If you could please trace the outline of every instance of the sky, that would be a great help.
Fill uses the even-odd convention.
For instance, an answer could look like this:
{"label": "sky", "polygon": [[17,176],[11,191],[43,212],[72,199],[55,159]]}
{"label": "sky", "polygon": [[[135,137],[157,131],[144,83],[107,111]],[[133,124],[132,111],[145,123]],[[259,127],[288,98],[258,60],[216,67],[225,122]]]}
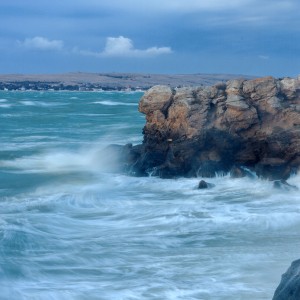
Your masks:
{"label": "sky", "polygon": [[204,73],[211,74],[239,74],[259,76],[294,77],[300,75],[300,0],[50,0],[1,0],[0,7],[0,74],[24,73],[28,74],[76,72],[122,72],[180,74]]}

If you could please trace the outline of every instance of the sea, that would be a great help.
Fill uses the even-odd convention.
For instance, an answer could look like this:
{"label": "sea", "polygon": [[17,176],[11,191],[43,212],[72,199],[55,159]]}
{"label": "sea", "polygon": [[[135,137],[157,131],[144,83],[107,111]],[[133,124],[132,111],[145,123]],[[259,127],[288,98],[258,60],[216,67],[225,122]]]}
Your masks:
{"label": "sea", "polygon": [[[206,190],[196,189],[201,178],[161,179],[153,176],[135,177],[112,171],[102,150],[110,144],[140,144],[143,139],[142,130],[145,123],[145,116],[138,112],[138,104],[143,92],[132,92],[0,91],[0,102],[0,300],[7,300],[103,300],[144,300],[203,299],[254,300],[271,299],[282,275],[293,260],[300,258],[300,191],[287,191],[275,189],[270,181],[254,178],[232,179],[228,176],[205,179],[216,186]],[[293,175],[288,182],[300,188],[300,175]]]}

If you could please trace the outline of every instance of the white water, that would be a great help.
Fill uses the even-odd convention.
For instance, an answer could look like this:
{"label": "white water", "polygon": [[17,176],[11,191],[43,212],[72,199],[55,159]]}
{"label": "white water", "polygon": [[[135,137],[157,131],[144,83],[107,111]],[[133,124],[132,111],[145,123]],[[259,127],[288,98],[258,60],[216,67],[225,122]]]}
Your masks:
{"label": "white water", "polygon": [[[109,143],[126,143],[133,140],[140,143],[142,122],[134,105],[100,105],[87,104],[99,100],[99,93],[50,94],[39,94],[42,102],[70,102],[65,106],[24,105],[22,110],[16,106],[18,94],[5,94],[12,106],[7,113],[16,117],[5,117],[1,139],[2,147],[0,161],[0,213],[0,262],[1,300],[20,299],[106,299],[232,299],[236,300],[271,299],[282,273],[286,270],[292,260],[299,258],[300,240],[300,200],[298,191],[282,191],[273,188],[272,182],[246,178],[233,180],[228,177],[219,177],[207,180],[216,185],[208,190],[197,190],[200,178],[188,179],[164,180],[154,177],[138,178],[110,172],[107,154],[103,155],[101,150]],[[102,101],[131,102],[139,100],[135,95],[127,95],[128,99],[124,101],[122,94],[101,93]],[[289,183],[300,187],[300,175],[289,178]],[[102,114],[98,118],[90,114]]]}

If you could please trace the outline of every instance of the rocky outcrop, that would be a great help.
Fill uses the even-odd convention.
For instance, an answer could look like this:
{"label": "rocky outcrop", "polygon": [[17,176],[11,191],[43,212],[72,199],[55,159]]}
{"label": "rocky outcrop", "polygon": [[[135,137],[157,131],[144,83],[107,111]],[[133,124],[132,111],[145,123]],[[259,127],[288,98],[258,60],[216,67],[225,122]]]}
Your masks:
{"label": "rocky outcrop", "polygon": [[282,275],[282,278],[280,283],[275,292],[274,297],[273,295],[273,300],[299,300],[300,298],[300,260],[295,260],[291,265],[287,271],[287,272]]}
{"label": "rocky outcrop", "polygon": [[299,171],[300,161],[300,78],[294,79],[289,78],[277,79],[270,77],[251,80],[238,79],[208,87],[170,89],[168,86],[154,86],[145,93],[139,104],[139,111],[146,115],[146,124],[143,130],[144,136],[143,144],[132,148],[138,158],[133,164],[129,164],[128,168],[137,175],[145,175],[151,172],[162,177],[189,176],[213,177],[218,173],[226,173],[235,168],[245,167],[254,172],[259,176],[273,180],[280,179],[287,179],[291,173]]}

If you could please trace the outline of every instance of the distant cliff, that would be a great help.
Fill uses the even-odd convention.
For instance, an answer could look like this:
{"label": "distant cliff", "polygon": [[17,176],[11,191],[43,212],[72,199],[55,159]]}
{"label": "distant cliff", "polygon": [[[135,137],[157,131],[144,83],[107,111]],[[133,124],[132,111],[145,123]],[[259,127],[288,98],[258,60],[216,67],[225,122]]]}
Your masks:
{"label": "distant cliff", "polygon": [[146,124],[143,130],[144,136],[143,144],[133,147],[127,145],[122,154],[127,166],[134,174],[145,175],[151,172],[162,177],[193,176],[211,177],[218,173],[226,173],[238,168],[240,174],[245,167],[255,172],[259,176],[271,179],[287,179],[291,173],[299,171],[300,161],[300,78],[294,79],[289,78],[277,79],[269,77],[250,80],[239,79],[217,84],[210,87],[201,87],[172,89],[167,86],[154,86],[145,93],[139,104],[139,111],[146,115]]}

